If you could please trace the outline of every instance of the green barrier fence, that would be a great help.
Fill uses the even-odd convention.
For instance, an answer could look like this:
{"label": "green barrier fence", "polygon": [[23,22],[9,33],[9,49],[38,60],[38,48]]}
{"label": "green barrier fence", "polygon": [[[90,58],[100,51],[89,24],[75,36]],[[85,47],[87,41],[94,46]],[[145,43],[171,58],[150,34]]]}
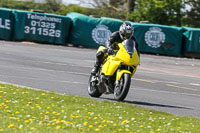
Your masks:
{"label": "green barrier fence", "polygon": [[15,23],[14,40],[21,41],[32,41],[44,43],[63,44],[65,44],[68,39],[68,34],[70,26],[70,21],[71,21],[68,17],[64,16],[56,15],[52,14],[40,13],[30,12],[14,10],[15,19]]}
{"label": "green barrier fence", "polygon": [[184,27],[185,30],[184,35],[184,54],[185,56],[196,57],[200,57],[200,29],[196,28],[188,28]]}
{"label": "green barrier fence", "polygon": [[72,19],[72,27],[71,29],[69,43],[70,43],[74,45],[87,47],[92,48],[97,48],[101,45],[105,45],[104,44],[111,34],[111,33],[116,31],[119,30],[120,25],[124,22],[122,21],[117,19],[113,19],[104,17],[100,18],[96,18],[87,16],[77,13],[71,12],[72,13],[68,13],[67,16]]}
{"label": "green barrier fence", "polygon": [[148,24],[134,23],[129,21],[133,26],[135,30],[134,35],[136,38],[139,44],[139,48],[141,52],[152,53],[160,54],[165,55],[177,56],[181,56],[182,54],[182,28],[167,26],[152,24]]}
{"label": "green barrier fence", "polygon": [[14,17],[12,13],[12,10],[4,8],[0,8],[0,39],[3,40],[12,40],[13,27],[14,21]]}
{"label": "green barrier fence", "polygon": [[[51,14],[31,12],[7,9],[5,8],[0,8],[0,40],[33,41],[42,43],[46,43],[61,44],[70,43],[74,45],[88,47],[93,48],[97,48],[101,45],[104,45],[105,41],[108,39],[112,32],[118,31],[120,26],[124,22],[117,19],[108,18],[104,17],[98,18],[86,16],[81,14],[72,12],[67,14],[67,16],[63,16]],[[179,27],[168,26],[152,24],[145,24],[130,22],[133,26],[135,30],[134,34],[139,44],[139,48],[141,52],[161,54],[166,55],[179,56],[183,55],[188,56],[196,56],[200,57],[200,29],[195,28]]]}

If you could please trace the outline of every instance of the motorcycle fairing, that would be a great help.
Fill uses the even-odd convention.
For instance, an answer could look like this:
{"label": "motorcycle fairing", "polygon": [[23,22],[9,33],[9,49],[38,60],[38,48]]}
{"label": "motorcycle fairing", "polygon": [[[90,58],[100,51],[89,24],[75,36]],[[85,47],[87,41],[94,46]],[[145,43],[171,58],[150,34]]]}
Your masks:
{"label": "motorcycle fairing", "polygon": [[119,66],[121,62],[114,59],[114,57],[108,57],[107,61],[105,63],[102,68],[102,72],[106,75],[109,76],[113,75],[115,71],[116,71]]}
{"label": "motorcycle fairing", "polygon": [[116,55],[116,59],[117,58],[123,62],[123,64],[129,65],[132,66],[137,66],[140,62],[140,60],[136,49],[134,47],[133,50],[132,56],[129,52],[128,54],[128,52],[125,48],[124,46],[126,46],[124,42],[122,43],[120,43],[119,46],[120,48]]}
{"label": "motorcycle fairing", "polygon": [[[126,46],[128,41],[125,41],[122,43],[117,44],[119,45],[119,49],[116,55],[112,55],[108,56],[107,61],[103,64],[102,68],[102,72],[106,75],[109,76],[113,75],[119,66],[123,63],[123,65],[133,66],[137,66],[139,63],[140,62],[139,57],[137,53],[137,51],[133,45],[132,49],[132,53],[129,46],[129,51],[127,51],[127,46]],[[132,76],[134,74],[133,72]]]}

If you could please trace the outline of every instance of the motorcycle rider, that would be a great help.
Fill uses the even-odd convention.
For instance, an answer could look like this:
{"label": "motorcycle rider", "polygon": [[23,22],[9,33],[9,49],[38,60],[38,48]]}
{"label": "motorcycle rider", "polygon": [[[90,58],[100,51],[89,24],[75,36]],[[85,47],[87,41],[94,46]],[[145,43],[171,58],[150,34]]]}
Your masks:
{"label": "motorcycle rider", "polygon": [[104,60],[107,56],[108,55],[112,55],[114,50],[118,50],[119,48],[117,44],[122,42],[127,39],[131,39],[135,42],[136,46],[136,50],[137,50],[139,57],[140,55],[140,53],[138,48],[138,44],[135,37],[133,36],[134,30],[132,26],[129,22],[124,22],[120,27],[119,31],[114,32],[106,42],[105,45],[106,49],[102,49],[104,50],[98,52],[96,55],[96,62],[93,69],[92,68],[91,74],[95,76]]}

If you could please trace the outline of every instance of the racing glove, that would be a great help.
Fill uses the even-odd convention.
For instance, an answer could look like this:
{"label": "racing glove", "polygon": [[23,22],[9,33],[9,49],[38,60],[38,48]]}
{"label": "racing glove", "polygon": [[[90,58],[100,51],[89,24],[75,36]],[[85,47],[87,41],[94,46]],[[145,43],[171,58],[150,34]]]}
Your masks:
{"label": "racing glove", "polygon": [[113,49],[109,48],[108,49],[108,55],[110,55],[114,54],[114,53]]}

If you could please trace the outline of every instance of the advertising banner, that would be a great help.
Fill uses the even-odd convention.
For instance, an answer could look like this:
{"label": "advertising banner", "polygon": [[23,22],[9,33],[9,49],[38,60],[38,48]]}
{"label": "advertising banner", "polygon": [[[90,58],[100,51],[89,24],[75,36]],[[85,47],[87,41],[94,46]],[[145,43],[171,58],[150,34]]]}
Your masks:
{"label": "advertising banner", "polygon": [[46,43],[61,44],[65,44],[68,39],[68,34],[70,26],[70,20],[69,18],[65,16],[61,16],[52,14],[40,13],[31,12],[19,11],[15,10],[17,11],[14,11],[15,19],[15,24],[14,39],[20,41],[32,41]]}
{"label": "advertising banner", "polygon": [[123,21],[117,19],[107,18],[106,17],[98,18],[86,16],[78,13],[77,13],[72,12],[67,14],[67,17],[71,18],[72,22],[72,27],[70,32],[70,36],[69,43],[73,44],[74,45],[92,48],[97,48],[101,45],[104,45],[105,43],[112,33],[113,32],[118,31],[120,26],[123,22]]}
{"label": "advertising banner", "polygon": [[184,36],[184,55],[195,56],[196,56],[200,57],[200,29],[198,28],[183,28],[185,29]]}
{"label": "advertising banner", "polygon": [[141,52],[152,53],[166,55],[177,56],[181,56],[182,54],[182,28],[169,26],[160,25],[152,24],[146,24],[136,23],[130,22],[133,26],[135,30],[134,35],[136,38],[139,44],[139,48]]}
{"label": "advertising banner", "polygon": [[4,8],[0,8],[0,39],[3,40],[12,40],[13,27],[14,21],[14,17],[12,13],[12,10]]}

